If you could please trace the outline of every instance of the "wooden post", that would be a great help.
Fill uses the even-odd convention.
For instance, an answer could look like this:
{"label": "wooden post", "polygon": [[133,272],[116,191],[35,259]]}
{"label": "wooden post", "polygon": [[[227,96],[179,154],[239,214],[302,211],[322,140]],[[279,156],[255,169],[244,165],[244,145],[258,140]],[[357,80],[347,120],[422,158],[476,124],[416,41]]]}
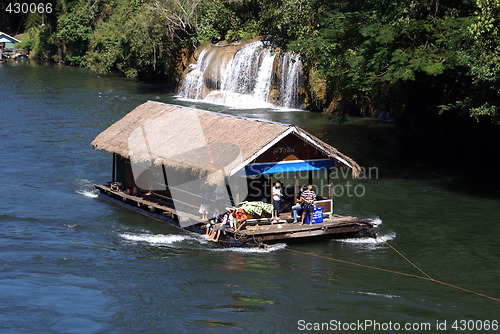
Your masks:
{"label": "wooden post", "polygon": [[231,206],[235,207],[236,206],[235,199],[234,199],[228,182],[227,178],[225,178],[226,190],[229,196],[230,201],[231,205]]}
{"label": "wooden post", "polygon": [[271,178],[270,187],[270,200],[272,205],[274,205],[273,200],[273,191],[272,193],[273,185],[273,176],[271,173],[270,180]]}
{"label": "wooden post", "polygon": [[297,172],[294,172],[294,205],[296,205],[297,201],[297,196],[299,193],[297,191]]}
{"label": "wooden post", "polygon": [[168,188],[168,185],[166,172],[164,164],[162,164],[163,177],[164,177],[165,190],[169,189]]}
{"label": "wooden post", "polygon": [[328,199],[332,199],[332,186],[331,182],[332,182],[330,175],[330,170],[327,170],[328,187]]}
{"label": "wooden post", "polygon": [[116,173],[115,168],[116,170],[116,153],[113,153],[112,168],[112,182],[115,182],[116,180]]}
{"label": "wooden post", "polygon": [[330,170],[327,170],[328,176],[328,199],[330,199],[331,213],[332,215],[334,212],[334,208],[333,193],[332,185],[333,181],[330,176]]}

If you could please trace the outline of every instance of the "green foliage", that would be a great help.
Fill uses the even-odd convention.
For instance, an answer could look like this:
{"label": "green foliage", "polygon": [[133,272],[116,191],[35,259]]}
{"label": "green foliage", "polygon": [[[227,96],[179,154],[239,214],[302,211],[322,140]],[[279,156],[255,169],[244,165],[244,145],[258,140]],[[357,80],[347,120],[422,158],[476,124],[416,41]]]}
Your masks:
{"label": "green foliage", "polygon": [[475,13],[474,22],[469,27],[468,31],[472,41],[472,45],[470,49],[464,50],[461,54],[463,62],[469,67],[469,74],[472,79],[469,94],[454,104],[451,104],[447,107],[455,107],[459,109],[463,112],[469,112],[471,116],[478,120],[484,118],[488,118],[496,124],[500,124],[500,28],[499,24],[500,16],[500,0],[476,0],[477,9]]}
{"label": "green foliage", "polygon": [[28,34],[22,41],[18,47],[32,53],[33,57],[37,59],[43,60],[52,59],[57,52],[57,48],[55,45],[55,40],[53,31],[50,26],[44,26],[42,27],[33,27],[28,30]]}
{"label": "green foliage", "polygon": [[[106,72],[114,70],[120,71],[128,77],[135,77],[142,74],[146,75],[158,73],[163,67],[158,64],[169,61],[165,58],[163,29],[153,11],[142,7],[135,1],[121,1],[117,7],[109,10],[106,21],[100,22],[96,27],[89,41],[89,49],[84,60],[92,70],[99,72]],[[139,10],[128,11],[123,8],[129,8],[135,4]]]}
{"label": "green foliage", "polygon": [[[350,111],[353,105],[363,113],[379,109],[391,110],[397,113],[402,112],[408,102],[397,95],[408,82],[419,80],[431,82],[451,71],[461,72],[462,63],[458,61],[460,50],[469,43],[466,31],[472,22],[469,13],[472,7],[466,3],[459,4],[431,1],[403,1],[399,2],[384,1],[347,2],[323,2],[320,11],[319,30],[310,34],[303,35],[289,46],[305,55],[307,66],[315,67],[326,76],[333,98],[342,98],[343,104]],[[451,97],[442,92],[443,99]],[[437,111],[437,104],[432,107]]]}
{"label": "green foliage", "polygon": [[85,65],[84,61],[84,57],[88,47],[88,41],[93,33],[93,24],[99,11],[99,1],[94,2],[85,0],[80,0],[78,4],[68,13],[63,14],[58,17],[56,38],[57,38],[60,44],[61,48],[60,60],[73,65]]}
{"label": "green foliage", "polygon": [[245,0],[241,1],[235,0],[215,0],[211,1],[202,1],[200,5],[199,15],[200,21],[196,28],[197,41],[217,41],[224,39],[231,41],[238,40],[245,40],[258,36],[261,32],[260,16],[261,12],[260,4],[254,0]]}
{"label": "green foliage", "polygon": [[34,15],[25,24],[31,26],[28,35],[22,43],[22,47],[30,50],[34,57],[40,59],[48,59],[72,65],[86,66],[97,72],[120,71],[128,77],[166,75],[168,68],[172,67],[175,50],[179,45],[171,41],[168,29],[161,21],[159,12],[154,10],[146,0],[116,0],[112,1],[96,0],[59,0],[55,8],[55,12],[53,16],[45,18],[47,24],[40,24],[41,17]]}
{"label": "green foliage", "polygon": [[212,2],[205,2],[202,6],[201,13],[202,11],[201,21],[197,28],[198,33],[197,34],[200,41],[214,41],[223,39],[231,28],[237,29],[238,22],[235,18],[235,14],[226,4],[227,2],[221,0],[217,0]]}
{"label": "green foliage", "polygon": [[266,34],[272,34],[289,40],[293,40],[307,36],[315,30],[318,24],[318,18],[320,1],[314,0],[259,0],[262,9],[261,16],[262,24]]}

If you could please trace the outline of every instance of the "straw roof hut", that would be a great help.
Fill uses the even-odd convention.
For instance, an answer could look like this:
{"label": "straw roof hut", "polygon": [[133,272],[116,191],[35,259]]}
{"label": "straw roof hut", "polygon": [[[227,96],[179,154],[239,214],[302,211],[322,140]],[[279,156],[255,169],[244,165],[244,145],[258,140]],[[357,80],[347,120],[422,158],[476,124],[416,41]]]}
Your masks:
{"label": "straw roof hut", "polygon": [[[353,160],[304,130],[292,125],[227,115],[156,102],[148,101],[135,109],[97,136],[90,144],[96,149],[115,153],[136,163],[149,164],[157,166],[163,165],[182,170],[188,170],[201,176],[208,175],[208,183],[221,184],[225,177],[231,177],[251,163],[285,137],[293,135],[314,148],[324,156],[352,169],[354,178],[360,173],[360,167]],[[220,170],[223,173],[213,173]]]}

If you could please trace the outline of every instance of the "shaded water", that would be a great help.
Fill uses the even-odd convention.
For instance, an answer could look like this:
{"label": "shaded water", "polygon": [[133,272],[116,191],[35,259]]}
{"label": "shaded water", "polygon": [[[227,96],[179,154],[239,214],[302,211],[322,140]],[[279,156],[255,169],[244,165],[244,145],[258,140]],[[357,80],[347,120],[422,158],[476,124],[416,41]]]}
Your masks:
{"label": "shaded water", "polygon": [[340,213],[380,219],[377,231],[430,275],[437,279],[500,298],[498,248],[500,215],[497,192],[483,192],[461,182],[458,176],[433,169],[431,164],[404,160],[388,126],[364,120],[353,120],[341,125],[331,123],[327,116],[298,111],[284,112],[270,109],[242,110],[178,101],[165,88],[110,76],[98,76],[81,69],[18,63],[0,65],[0,135],[2,146],[0,153],[0,294],[0,332],[19,333],[128,333],[211,332],[215,333],[278,332],[299,332],[298,321],[314,322],[371,320],[396,323],[430,323],[434,333],[436,321],[447,320],[448,331],[455,319],[499,320],[499,303],[434,283],[289,252],[290,249],[416,274],[420,274],[384,244],[373,240],[327,241],[276,245],[265,251],[254,249],[228,250],[212,246],[201,237],[186,233],[96,199],[91,187],[93,182],[106,182],[110,179],[111,157],[108,153],[94,151],[89,144],[96,135],[138,105],[148,100],[191,105],[221,112],[296,124],[326,140],[366,167],[378,166],[378,179],[338,180],[339,184],[363,185],[365,192],[362,198],[344,196],[336,200],[336,210]]}

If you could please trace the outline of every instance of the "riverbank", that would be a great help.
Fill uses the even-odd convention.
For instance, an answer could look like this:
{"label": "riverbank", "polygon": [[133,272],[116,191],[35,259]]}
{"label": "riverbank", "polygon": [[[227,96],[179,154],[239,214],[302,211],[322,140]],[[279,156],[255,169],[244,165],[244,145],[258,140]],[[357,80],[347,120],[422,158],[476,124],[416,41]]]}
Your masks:
{"label": "riverbank", "polygon": [[[361,5],[356,3],[285,0],[273,2],[263,1],[242,2],[232,1],[205,2],[187,1],[172,7],[167,2],[146,0],[139,3],[131,0],[119,0],[112,3],[83,0],[54,8],[50,13],[32,13],[29,20],[15,13],[2,20],[12,29],[29,31],[25,44],[37,58],[73,65],[84,66],[98,72],[118,71],[128,77],[161,78],[180,84],[184,54],[203,44],[225,41],[244,41],[260,36],[274,36],[273,44],[287,51],[298,53],[305,66],[306,95],[310,96],[308,110],[348,115],[373,117],[380,111],[390,112],[401,124],[416,123],[421,117],[435,122],[435,115],[449,114],[454,121],[469,117],[483,123],[500,124],[498,96],[500,77],[495,68],[498,43],[500,12],[499,4],[466,3],[462,5],[415,3],[410,11],[406,5],[394,4],[388,7],[373,3]],[[423,129],[410,126],[403,130],[418,133]]]}

